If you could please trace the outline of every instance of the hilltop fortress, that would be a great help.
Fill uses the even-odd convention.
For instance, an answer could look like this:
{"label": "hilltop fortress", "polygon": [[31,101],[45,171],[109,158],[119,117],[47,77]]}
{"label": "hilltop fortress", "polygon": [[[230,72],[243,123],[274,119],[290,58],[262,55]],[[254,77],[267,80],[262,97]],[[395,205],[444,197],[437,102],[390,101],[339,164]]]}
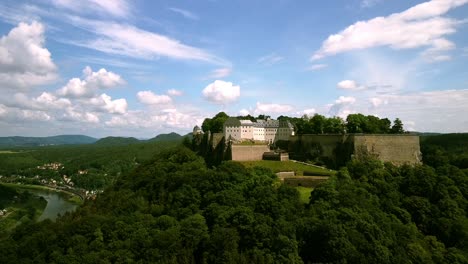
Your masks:
{"label": "hilltop fortress", "polygon": [[408,164],[413,165],[421,164],[421,156],[419,140],[419,136],[410,134],[310,134],[296,135],[292,124],[288,121],[282,121],[269,119],[265,120],[240,120],[231,116],[224,122],[223,133],[208,133],[204,135],[199,127],[194,128],[193,135],[205,141],[203,145],[211,149],[203,152],[213,154],[216,160],[235,160],[239,161],[260,160],[271,155],[281,144],[281,156],[278,152],[278,157],[283,157],[286,151],[291,158],[301,160],[321,160],[331,167],[343,166],[348,161],[354,158],[359,159],[369,156],[376,158],[384,162],[388,162],[398,165]]}

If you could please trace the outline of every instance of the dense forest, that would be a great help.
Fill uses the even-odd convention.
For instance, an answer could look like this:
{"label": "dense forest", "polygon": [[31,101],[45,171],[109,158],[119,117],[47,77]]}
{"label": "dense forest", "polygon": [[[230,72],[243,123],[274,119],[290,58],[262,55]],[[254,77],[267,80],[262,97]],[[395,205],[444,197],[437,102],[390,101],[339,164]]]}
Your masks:
{"label": "dense forest", "polygon": [[88,201],[74,213],[64,215],[55,223],[47,220],[40,223],[21,225],[8,237],[0,240],[0,263],[468,263],[468,172],[448,163],[437,166],[397,167],[370,159],[350,162],[326,182],[313,190],[308,204],[301,203],[297,189],[281,184],[270,170],[261,167],[247,168],[238,163],[229,161],[215,167],[207,167],[203,159],[183,146],[161,152],[132,171],[121,175],[109,188],[94,201]]}
{"label": "dense forest", "polygon": [[[119,175],[130,172],[139,164],[152,158],[157,152],[169,148],[181,143],[181,137],[174,140],[161,140],[140,142],[136,142],[129,143],[125,138],[106,138],[102,142],[97,144],[52,146],[29,148],[16,148],[4,153],[0,152],[0,176],[3,176],[2,181],[6,181],[9,176],[13,182],[18,182],[30,184],[40,184],[40,179],[52,179],[58,181],[62,180],[62,175],[66,175],[72,179],[76,187],[91,190],[102,189],[109,185]],[[49,163],[58,163],[62,165],[59,169],[45,169],[37,168]],[[79,174],[79,171],[86,171],[86,174]]]}

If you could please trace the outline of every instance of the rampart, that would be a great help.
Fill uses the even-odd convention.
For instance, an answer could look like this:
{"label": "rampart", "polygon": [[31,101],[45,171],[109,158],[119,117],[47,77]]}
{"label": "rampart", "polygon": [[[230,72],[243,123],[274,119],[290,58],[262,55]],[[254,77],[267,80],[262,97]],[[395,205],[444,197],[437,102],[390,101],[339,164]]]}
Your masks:
{"label": "rampart", "polygon": [[232,160],[239,161],[247,161],[262,160],[263,154],[270,151],[269,147],[266,145],[236,145],[234,144],[230,146],[231,150],[231,156]]}
{"label": "rampart", "polygon": [[369,155],[373,156],[384,162],[390,162],[396,165],[409,164],[413,165],[421,163],[421,157],[419,141],[419,136],[406,134],[374,134],[370,135],[366,134],[347,134],[345,135],[302,135],[290,137],[289,151],[292,158],[312,160],[318,158],[323,158],[336,167],[342,166],[353,157],[359,159]]}

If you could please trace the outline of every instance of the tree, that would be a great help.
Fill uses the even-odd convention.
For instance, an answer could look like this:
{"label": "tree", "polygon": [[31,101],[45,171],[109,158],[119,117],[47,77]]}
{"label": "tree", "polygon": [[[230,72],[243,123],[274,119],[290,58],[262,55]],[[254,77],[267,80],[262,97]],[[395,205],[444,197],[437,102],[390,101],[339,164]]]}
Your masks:
{"label": "tree", "polygon": [[346,120],[347,122],[346,126],[348,134],[349,133],[362,133],[366,132],[364,130],[366,126],[367,119],[364,115],[360,114],[349,114]]}
{"label": "tree", "polygon": [[315,114],[309,121],[312,131],[313,134],[323,134],[324,132],[325,125],[327,118],[321,115],[317,114]]}
{"label": "tree", "polygon": [[205,133],[209,131],[212,133],[219,133],[223,132],[223,127],[224,123],[229,117],[226,113],[222,112],[219,112],[219,113],[212,118],[213,119],[207,118],[206,117],[202,125],[202,129]]}
{"label": "tree", "polygon": [[331,117],[333,118],[328,118],[325,120],[324,133],[329,134],[343,134],[345,131],[345,124],[343,119],[339,117]]}
{"label": "tree", "polygon": [[394,123],[391,129],[391,133],[396,134],[400,134],[404,133],[403,125],[402,121],[398,118],[397,117],[394,121]]}

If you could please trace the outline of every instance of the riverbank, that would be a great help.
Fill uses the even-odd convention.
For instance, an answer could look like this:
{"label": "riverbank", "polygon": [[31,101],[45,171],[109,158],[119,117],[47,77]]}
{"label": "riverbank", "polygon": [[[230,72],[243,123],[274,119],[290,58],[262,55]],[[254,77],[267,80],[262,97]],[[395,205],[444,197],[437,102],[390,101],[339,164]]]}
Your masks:
{"label": "riverbank", "polygon": [[18,184],[10,183],[4,183],[0,182],[0,184],[1,184],[8,187],[26,189],[45,190],[63,193],[68,195],[70,196],[68,200],[68,201],[77,205],[82,205],[84,201],[82,196],[79,195],[73,192],[62,189],[55,188],[47,186],[41,185]]}
{"label": "riverbank", "polygon": [[38,220],[43,213],[48,203],[43,197],[37,196],[29,192],[20,192],[17,187],[9,187],[4,185],[0,185],[1,195],[0,209],[4,209],[3,214],[0,218],[0,236],[9,232],[20,224]]}

